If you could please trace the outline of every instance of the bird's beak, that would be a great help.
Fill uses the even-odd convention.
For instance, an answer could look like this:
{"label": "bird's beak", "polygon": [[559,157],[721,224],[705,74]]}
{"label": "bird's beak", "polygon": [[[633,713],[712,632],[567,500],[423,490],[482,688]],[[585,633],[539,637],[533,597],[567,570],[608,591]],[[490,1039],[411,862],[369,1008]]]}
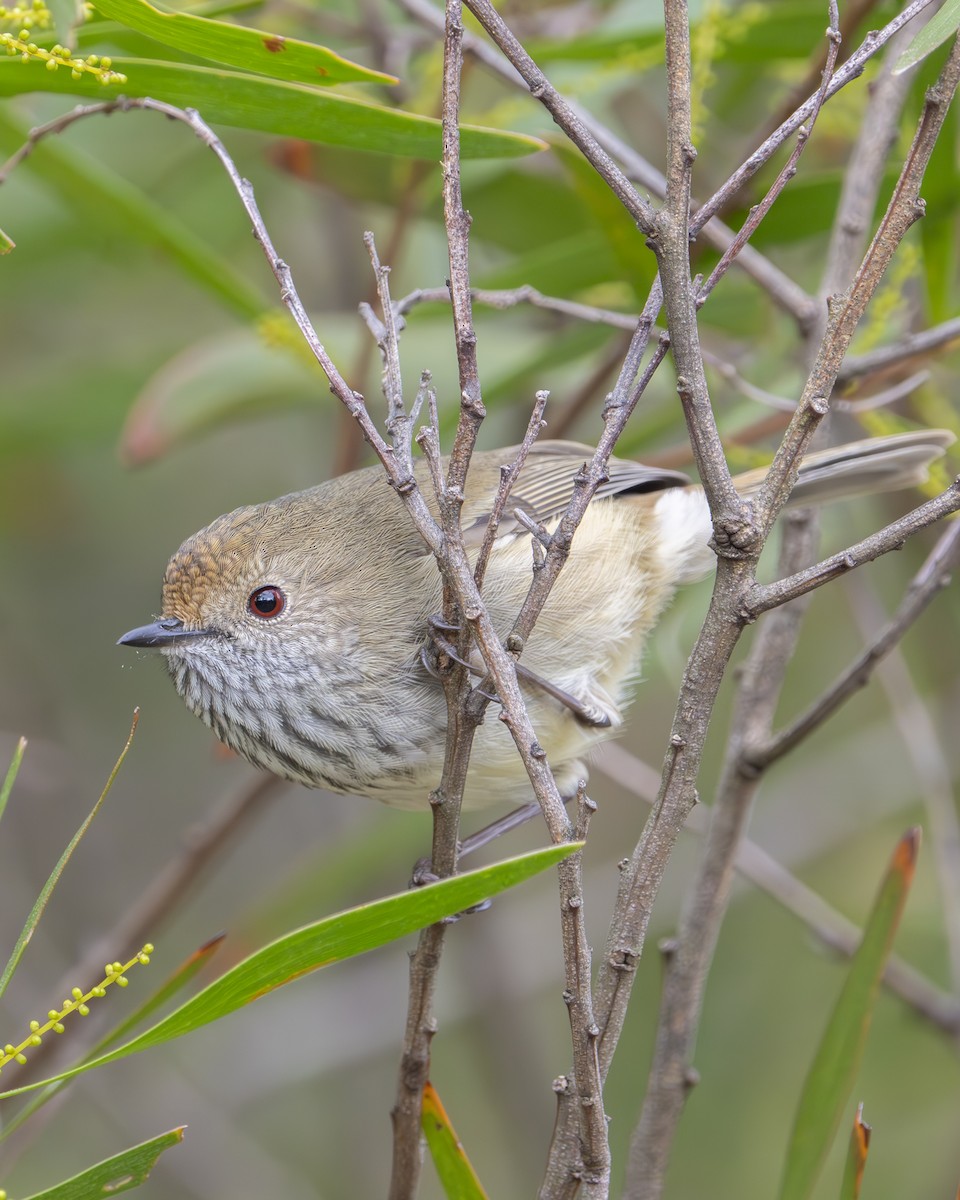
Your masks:
{"label": "bird's beak", "polygon": [[186,629],[178,618],[162,618],[154,623],[133,629],[118,639],[118,645],[148,648],[161,648],[169,647],[196,637],[209,636],[209,631],[204,629]]}

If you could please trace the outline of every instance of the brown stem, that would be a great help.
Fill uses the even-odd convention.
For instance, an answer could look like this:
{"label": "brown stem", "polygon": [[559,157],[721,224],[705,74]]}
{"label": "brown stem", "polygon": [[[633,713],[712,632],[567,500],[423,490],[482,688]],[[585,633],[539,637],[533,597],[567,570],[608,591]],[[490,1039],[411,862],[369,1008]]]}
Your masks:
{"label": "brown stem", "polygon": [[[656,1200],[662,1193],[668,1160],[677,1127],[693,1079],[692,1052],[702,1004],[702,994],[729,897],[736,851],[743,835],[759,780],[756,774],[743,772],[741,757],[747,745],[770,730],[787,665],[795,649],[802,614],[797,605],[782,607],[763,625],[744,668],[732,726],[733,732],[694,881],[680,917],[678,934],[664,960],[665,978],[654,1055],[640,1119],[631,1142],[625,1192],[633,1200]],[[814,555],[818,530],[807,514],[793,514],[793,537],[785,538],[781,570],[793,571]]]}

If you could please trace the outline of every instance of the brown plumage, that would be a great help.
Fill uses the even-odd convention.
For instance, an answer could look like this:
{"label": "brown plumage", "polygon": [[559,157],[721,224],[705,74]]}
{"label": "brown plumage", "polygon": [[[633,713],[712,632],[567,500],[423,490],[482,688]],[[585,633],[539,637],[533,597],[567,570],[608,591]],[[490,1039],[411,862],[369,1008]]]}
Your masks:
{"label": "brown plumage", "polygon": [[[223,515],[184,543],[167,565],[160,619],[119,639],[122,644],[160,649],[179,693],[192,711],[242,756],[291,780],[409,807],[422,806],[440,777],[446,720],[442,690],[421,661],[430,618],[442,607],[439,572],[380,468],[373,467],[273,501]],[[524,684],[533,725],[564,791],[585,773],[582,756],[621,724],[647,636],[678,585],[700,578],[712,569],[709,514],[703,492],[679,474],[612,459],[608,481],[588,508],[565,566],[522,657],[523,666],[571,697],[567,704],[532,681]],[[508,631],[530,584],[532,562],[530,536],[511,515],[518,508],[549,526],[566,508],[575,474],[591,451],[577,443],[545,442],[535,445],[514,487],[488,567],[483,593],[497,628]],[[871,440],[812,456],[803,463],[794,499],[802,503],[916,484],[953,438],[942,430]],[[471,806],[529,798],[527,779],[512,740],[500,722],[490,719],[478,730],[465,802]],[[477,453],[471,465],[462,519],[468,545],[478,547],[503,465],[514,460],[515,448]],[[764,476],[762,470],[738,478],[740,490],[749,495]],[[429,477],[421,463],[417,478],[429,497]]]}

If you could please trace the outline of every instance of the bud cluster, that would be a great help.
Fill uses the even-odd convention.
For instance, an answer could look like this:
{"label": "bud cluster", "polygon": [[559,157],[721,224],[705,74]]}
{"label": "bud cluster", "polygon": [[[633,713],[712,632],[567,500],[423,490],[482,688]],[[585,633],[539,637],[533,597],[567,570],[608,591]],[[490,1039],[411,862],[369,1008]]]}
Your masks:
{"label": "bud cluster", "polygon": [[57,43],[49,49],[30,41],[29,28],[22,28],[17,36],[4,32],[0,34],[0,44],[9,56],[19,55],[24,62],[33,60],[44,62],[48,71],[55,71],[62,67],[69,69],[72,80],[79,80],[85,75],[90,75],[104,85],[127,83],[127,77],[123,74],[112,70],[112,60],[106,56],[90,55],[83,59],[75,57],[69,49]]}
{"label": "bud cluster", "polygon": [[63,1020],[74,1011],[85,1017],[89,1012],[88,1001],[105,996],[106,988],[113,984],[124,988],[129,983],[124,973],[137,964],[148,965],[154,946],[147,942],[138,954],[125,964],[117,962],[105,965],[104,979],[85,994],[79,987],[72,988],[71,999],[65,1000],[60,1010],[49,1010],[47,1023],[42,1024],[36,1020],[29,1021],[30,1034],[18,1045],[6,1044],[0,1057],[0,1069],[10,1061],[26,1064],[25,1051],[40,1045],[44,1034],[50,1031],[59,1034],[64,1032]]}

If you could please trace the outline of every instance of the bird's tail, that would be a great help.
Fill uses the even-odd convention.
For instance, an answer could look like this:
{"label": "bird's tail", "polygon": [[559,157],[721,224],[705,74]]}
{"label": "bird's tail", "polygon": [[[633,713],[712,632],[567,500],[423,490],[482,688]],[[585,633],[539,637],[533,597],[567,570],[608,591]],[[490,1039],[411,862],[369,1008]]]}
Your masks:
{"label": "bird's tail", "polygon": [[[914,486],[926,481],[930,464],[944,455],[946,450],[956,439],[950,431],[933,429],[865,439],[813,453],[800,462],[798,479],[789,501],[791,508],[811,503],[819,504],[843,497],[889,491]],[[749,497],[758,491],[768,467],[742,473],[734,478],[735,486],[742,495]]]}

